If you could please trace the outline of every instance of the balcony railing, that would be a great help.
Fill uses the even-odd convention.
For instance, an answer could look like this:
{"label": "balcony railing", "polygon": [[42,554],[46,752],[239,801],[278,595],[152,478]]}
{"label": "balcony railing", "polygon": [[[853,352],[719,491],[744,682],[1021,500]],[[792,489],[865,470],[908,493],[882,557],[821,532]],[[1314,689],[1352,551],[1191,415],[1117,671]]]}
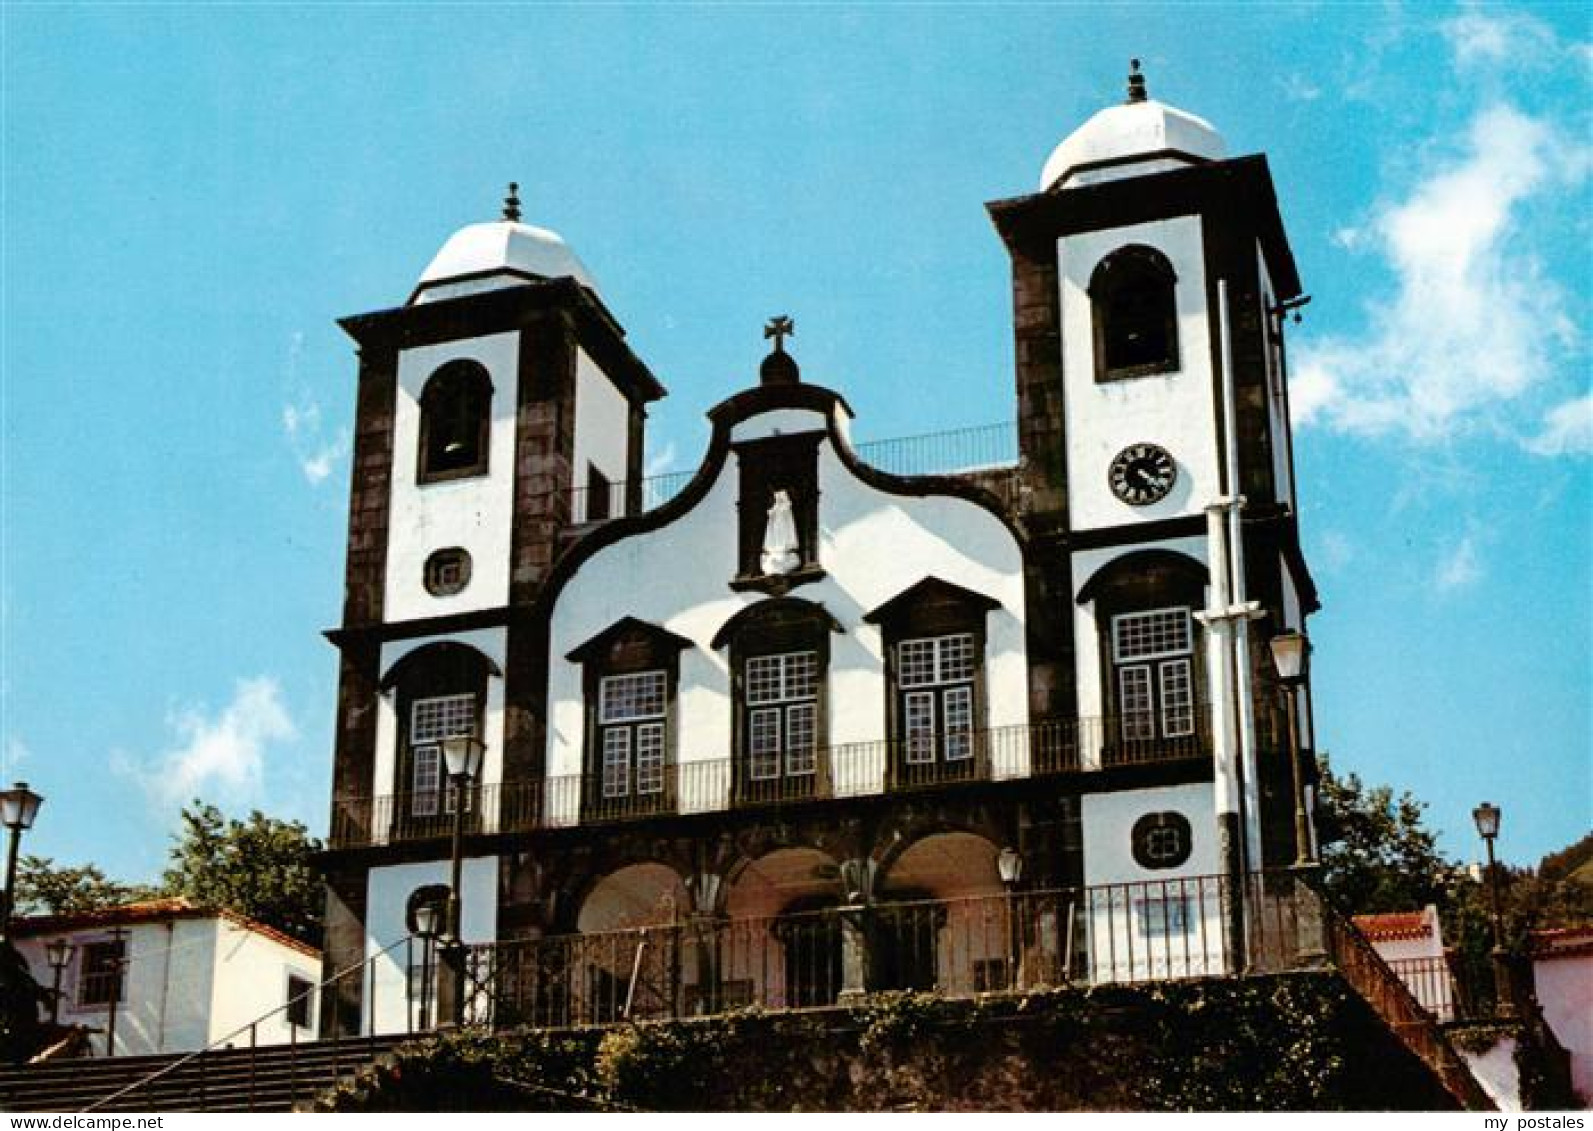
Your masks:
{"label": "balcony railing", "polygon": [[[1015,473],[1018,460],[1016,425],[1001,423],[934,433],[866,442],[856,445],[855,452],[866,464],[894,475],[963,474],[984,486],[1010,507],[1016,502],[1018,489]],[[696,471],[676,471],[633,481],[617,481],[597,488],[581,487],[571,491],[570,522],[578,525],[631,515],[630,501],[634,490],[638,505],[637,514],[652,510],[671,500],[691,481]]]}
{"label": "balcony railing", "polygon": [[[901,739],[839,744],[819,749],[813,773],[752,780],[744,762],[728,758],[686,760],[666,765],[658,790],[650,792],[619,791],[599,774],[585,772],[473,788],[465,816],[466,833],[498,833],[785,805],[802,802],[943,789],[978,782],[1035,778],[1208,758],[1211,750],[1209,711],[1199,707],[1177,734],[1148,737],[1163,728],[1160,721],[1143,716],[1094,718],[992,728],[957,737],[970,755],[964,759],[917,761],[926,748]],[[453,827],[452,799],[436,793],[400,794],[335,800],[329,845],[340,848],[448,837]],[[942,740],[928,748],[943,752],[948,745]]]}

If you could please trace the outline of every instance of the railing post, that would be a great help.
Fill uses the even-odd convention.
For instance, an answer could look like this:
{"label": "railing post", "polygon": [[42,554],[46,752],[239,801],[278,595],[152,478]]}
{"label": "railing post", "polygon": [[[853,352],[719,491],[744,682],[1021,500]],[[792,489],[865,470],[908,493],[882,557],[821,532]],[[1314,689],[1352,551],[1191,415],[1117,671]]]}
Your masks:
{"label": "railing post", "polygon": [[248,1090],[248,1108],[251,1112],[255,1110],[256,1094],[257,1044],[257,1023],[251,1023],[249,1031]]}
{"label": "railing post", "polygon": [[1297,934],[1295,963],[1300,969],[1317,968],[1325,965],[1328,959],[1322,901],[1322,897],[1315,887],[1319,869],[1314,865],[1292,869],[1293,887],[1292,898],[1295,905],[1295,921]]}

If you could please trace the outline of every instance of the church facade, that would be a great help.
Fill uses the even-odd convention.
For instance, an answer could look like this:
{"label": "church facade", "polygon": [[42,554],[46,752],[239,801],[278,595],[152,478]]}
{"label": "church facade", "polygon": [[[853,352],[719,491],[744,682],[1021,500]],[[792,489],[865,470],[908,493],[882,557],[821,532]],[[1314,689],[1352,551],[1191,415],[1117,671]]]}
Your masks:
{"label": "church facade", "polygon": [[[328,881],[327,973],[379,954],[415,930],[415,912],[450,882],[450,832],[463,827],[460,938],[486,950],[687,923],[698,937],[756,936],[765,974],[741,968],[722,946],[674,974],[679,1003],[817,1004],[892,985],[977,991],[1011,980],[1020,951],[1046,949],[1072,973],[1107,943],[1206,939],[1204,897],[1149,902],[1150,887],[1290,865],[1298,854],[1296,810],[1310,811],[1310,691],[1280,686],[1266,642],[1303,625],[1318,603],[1299,543],[1283,342],[1286,315],[1304,300],[1264,157],[1229,158],[1210,124],[1150,98],[1136,69],[1126,103],[1102,110],[1056,147],[1036,193],[987,205],[1013,266],[1016,461],[903,476],[874,465],[853,441],[845,396],[803,376],[779,318],[757,378],[709,411],[712,439],[689,481],[664,499],[642,478],[647,406],[665,394],[579,261],[559,237],[521,222],[512,192],[503,220],[469,226],[448,239],[404,305],[343,320],[360,353],[345,613],[330,637],[341,657]],[[987,896],[1121,891],[1061,922],[1057,904],[991,948],[954,950]],[[409,1020],[381,1014],[379,982],[413,982],[398,958],[322,1012],[326,1031],[395,1028]],[[443,742],[466,735],[481,743],[481,769],[461,793],[447,778]],[[857,929],[869,907],[934,907],[910,932]],[[793,925],[842,910],[805,968],[797,969]],[[643,958],[630,967],[590,963],[572,979],[617,981],[630,1014]],[[1281,705],[1297,694],[1303,765],[1293,763]]]}

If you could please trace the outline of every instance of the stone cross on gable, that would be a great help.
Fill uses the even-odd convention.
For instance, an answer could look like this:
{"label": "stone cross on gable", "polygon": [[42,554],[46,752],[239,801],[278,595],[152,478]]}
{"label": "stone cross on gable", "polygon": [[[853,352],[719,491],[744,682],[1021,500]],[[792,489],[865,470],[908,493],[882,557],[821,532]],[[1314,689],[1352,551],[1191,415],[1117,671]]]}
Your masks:
{"label": "stone cross on gable", "polygon": [[771,318],[764,329],[764,338],[774,338],[776,352],[784,352],[783,345],[784,338],[788,336],[794,336],[794,321],[788,316],[782,315]]}

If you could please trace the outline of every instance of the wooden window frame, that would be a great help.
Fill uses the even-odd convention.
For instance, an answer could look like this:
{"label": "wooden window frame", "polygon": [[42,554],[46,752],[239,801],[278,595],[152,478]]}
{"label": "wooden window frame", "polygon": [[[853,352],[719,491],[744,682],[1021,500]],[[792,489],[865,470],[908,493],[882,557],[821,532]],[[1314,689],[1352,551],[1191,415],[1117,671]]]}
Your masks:
{"label": "wooden window frame", "polygon": [[[1103,257],[1093,272],[1087,290],[1090,299],[1096,382],[1101,383],[1174,372],[1180,370],[1180,350],[1177,299],[1177,276],[1166,256],[1158,250],[1142,244],[1131,244],[1120,248]],[[1153,360],[1124,364],[1113,364],[1110,358],[1114,320],[1122,318],[1121,304],[1123,292],[1134,286],[1154,288],[1165,349]]]}

